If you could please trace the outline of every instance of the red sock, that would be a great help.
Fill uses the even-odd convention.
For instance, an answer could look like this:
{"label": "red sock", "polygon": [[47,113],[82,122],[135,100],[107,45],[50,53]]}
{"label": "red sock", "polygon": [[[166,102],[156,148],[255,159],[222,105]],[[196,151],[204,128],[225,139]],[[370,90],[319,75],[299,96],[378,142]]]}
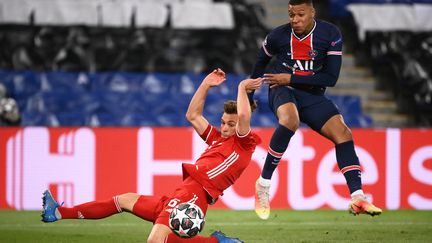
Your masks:
{"label": "red sock", "polygon": [[116,196],[111,199],[104,201],[95,201],[82,204],[75,206],[71,208],[63,207],[59,207],[58,209],[61,215],[62,219],[99,219],[107,217],[117,213],[123,212],[119,205],[118,200],[118,196]]}
{"label": "red sock", "polygon": [[217,243],[218,241],[216,237],[212,237],[196,236],[192,238],[181,238],[174,234],[175,233],[170,233],[167,237],[165,242],[168,243],[210,243]]}

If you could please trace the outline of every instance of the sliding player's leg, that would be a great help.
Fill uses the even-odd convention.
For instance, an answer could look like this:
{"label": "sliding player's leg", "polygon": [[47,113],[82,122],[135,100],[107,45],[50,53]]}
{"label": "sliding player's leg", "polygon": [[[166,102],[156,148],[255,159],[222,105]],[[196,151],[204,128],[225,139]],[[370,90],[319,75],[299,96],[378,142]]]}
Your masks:
{"label": "sliding player's leg", "polygon": [[82,204],[70,208],[66,207],[62,207],[59,203],[55,201],[50,191],[46,190],[43,194],[43,201],[42,222],[54,222],[61,219],[99,219],[107,217],[117,213],[123,212],[118,203],[118,195],[110,199],[102,201],[95,201]]}

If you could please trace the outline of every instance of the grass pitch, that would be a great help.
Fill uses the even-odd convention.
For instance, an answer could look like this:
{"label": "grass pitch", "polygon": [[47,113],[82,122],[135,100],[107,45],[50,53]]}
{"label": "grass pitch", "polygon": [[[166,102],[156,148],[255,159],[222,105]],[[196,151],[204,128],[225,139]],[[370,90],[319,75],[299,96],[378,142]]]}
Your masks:
{"label": "grass pitch", "polygon": [[[264,243],[277,242],[332,242],[336,241],[343,242],[432,242],[432,211],[385,211],[381,216],[373,217],[363,215],[354,217],[343,211],[302,211],[274,210],[270,219],[266,221],[259,220],[252,211],[209,210],[206,219],[206,225],[201,235],[208,235],[216,230],[221,230],[228,235],[238,237],[246,242],[260,242]],[[34,212],[0,211],[0,242],[136,242],[145,242],[150,231],[152,224],[127,213],[120,214],[101,220],[65,220],[53,223],[42,223],[39,216],[40,212]]]}

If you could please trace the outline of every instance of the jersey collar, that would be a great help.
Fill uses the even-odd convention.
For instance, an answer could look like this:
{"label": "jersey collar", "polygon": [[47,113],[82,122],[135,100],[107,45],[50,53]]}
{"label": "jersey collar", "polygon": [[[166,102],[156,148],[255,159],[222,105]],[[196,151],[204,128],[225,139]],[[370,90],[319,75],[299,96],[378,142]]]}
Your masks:
{"label": "jersey collar", "polygon": [[305,36],[302,38],[298,37],[295,33],[293,29],[291,27],[292,34],[300,41],[302,41],[310,36],[313,32],[316,27],[317,23],[314,18],[314,25],[310,32]]}

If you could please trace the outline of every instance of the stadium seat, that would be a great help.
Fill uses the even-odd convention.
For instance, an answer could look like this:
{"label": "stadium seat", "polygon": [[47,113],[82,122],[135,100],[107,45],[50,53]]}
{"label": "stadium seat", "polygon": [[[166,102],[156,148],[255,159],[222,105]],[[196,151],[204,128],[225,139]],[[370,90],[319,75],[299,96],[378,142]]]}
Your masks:
{"label": "stadium seat", "polygon": [[19,95],[24,98],[25,97],[29,97],[37,92],[42,88],[41,84],[41,80],[38,78],[36,73],[29,71],[25,72],[3,71],[2,73],[1,82],[5,84],[12,97]]}
{"label": "stadium seat", "polygon": [[25,126],[52,126],[56,127],[60,125],[58,121],[56,116],[53,114],[41,112],[27,112],[25,111],[21,113],[21,120],[22,118],[21,124]]}
{"label": "stadium seat", "polygon": [[153,127],[156,126],[160,126],[159,122],[157,121],[157,117],[149,114],[135,113],[128,113],[121,119],[120,124],[121,126],[125,126],[129,127],[132,126],[136,127],[141,126],[149,126]]}
{"label": "stadium seat", "polygon": [[110,127],[114,127],[119,126],[121,118],[118,114],[116,115],[111,113],[107,113],[99,112],[97,113],[89,114],[86,118],[86,123],[91,126]]}
{"label": "stadium seat", "polygon": [[86,116],[84,113],[78,112],[62,112],[60,113],[56,113],[56,115],[55,115],[59,124],[59,126],[85,126],[86,124]]}
{"label": "stadium seat", "polygon": [[328,96],[338,107],[340,111],[343,115],[346,114],[362,114],[361,101],[359,96],[341,95],[335,95],[333,96]]}
{"label": "stadium seat", "polygon": [[274,114],[270,112],[266,113],[260,113],[256,115],[253,115],[251,119],[251,126],[254,127],[275,127],[278,125],[278,121]]}

